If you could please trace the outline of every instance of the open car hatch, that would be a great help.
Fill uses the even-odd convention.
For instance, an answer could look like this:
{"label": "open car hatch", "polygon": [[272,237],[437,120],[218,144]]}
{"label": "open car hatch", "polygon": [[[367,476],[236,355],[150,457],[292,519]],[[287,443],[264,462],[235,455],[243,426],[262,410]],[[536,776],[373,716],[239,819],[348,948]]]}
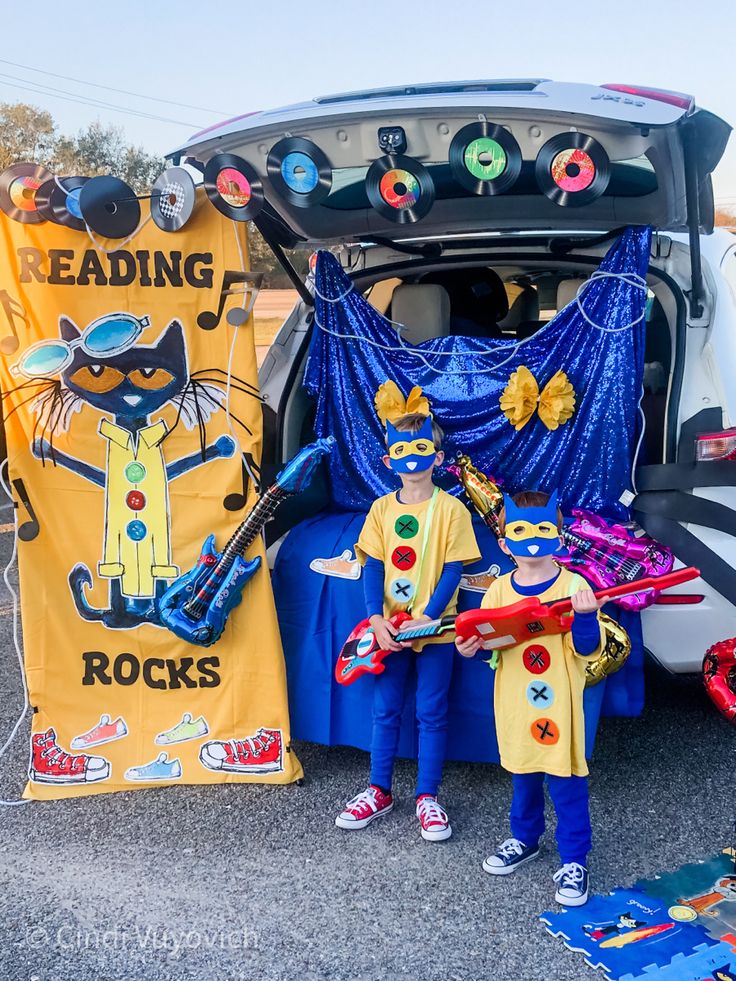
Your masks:
{"label": "open car hatch", "polygon": [[[375,236],[394,239],[507,230],[606,231],[628,224],[650,224],[658,230],[685,231],[689,230],[687,172],[693,166],[697,196],[697,219],[701,232],[712,229],[713,209],[710,175],[724,151],[731,127],[718,117],[696,107],[691,97],[621,86],[607,87],[536,80],[423,85],[326,97],[283,109],[246,115],[202,131],[169,155],[176,160],[192,158],[202,164],[220,152],[235,153],[249,162],[263,179],[268,214],[279,227],[281,245],[294,245],[301,240],[316,245],[368,241]],[[535,177],[535,162],[545,144],[553,137],[578,131],[599,142],[610,162],[608,186],[600,196],[581,206],[560,206],[542,192]],[[479,195],[456,181],[448,164],[452,139],[463,126],[483,120],[509,131],[521,150],[522,162],[518,176],[502,194]],[[422,220],[400,224],[373,209],[366,193],[365,179],[369,166],[391,146],[392,137],[405,146],[404,153],[426,167],[434,184],[435,200]],[[267,174],[267,157],[274,144],[288,136],[310,139],[325,155],[333,174],[330,194],[314,207],[297,207],[279,193]]]}

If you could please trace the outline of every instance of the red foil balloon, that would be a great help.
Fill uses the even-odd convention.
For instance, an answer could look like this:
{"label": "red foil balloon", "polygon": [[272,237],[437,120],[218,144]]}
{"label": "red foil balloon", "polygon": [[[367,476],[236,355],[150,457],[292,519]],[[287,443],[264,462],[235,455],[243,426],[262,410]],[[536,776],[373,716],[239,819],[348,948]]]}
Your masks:
{"label": "red foil balloon", "polygon": [[722,715],[732,724],[736,724],[736,638],[731,638],[714,644],[706,653],[703,663],[703,675],[705,688],[709,696]]}

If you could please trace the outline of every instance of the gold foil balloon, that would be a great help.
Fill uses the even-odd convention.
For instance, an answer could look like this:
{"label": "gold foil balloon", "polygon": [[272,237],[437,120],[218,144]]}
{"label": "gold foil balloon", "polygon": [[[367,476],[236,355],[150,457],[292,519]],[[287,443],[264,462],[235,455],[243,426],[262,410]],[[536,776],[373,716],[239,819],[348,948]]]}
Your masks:
{"label": "gold foil balloon", "polygon": [[459,479],[476,510],[493,532],[499,537],[498,515],[503,506],[503,494],[498,485],[474,466],[469,456],[465,455],[459,455],[455,462],[455,468]]}
{"label": "gold foil balloon", "polygon": [[597,684],[609,675],[616,673],[623,666],[631,651],[631,641],[628,634],[622,626],[606,614],[599,612],[599,619],[605,634],[605,644],[602,651],[597,657],[588,659],[586,666],[586,687]]}

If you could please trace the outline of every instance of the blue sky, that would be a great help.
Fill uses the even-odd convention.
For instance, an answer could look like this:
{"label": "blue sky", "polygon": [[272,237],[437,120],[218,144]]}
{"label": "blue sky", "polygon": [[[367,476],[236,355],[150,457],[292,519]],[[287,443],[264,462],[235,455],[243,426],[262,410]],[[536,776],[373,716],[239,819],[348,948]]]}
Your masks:
{"label": "blue sky", "polygon": [[[215,110],[215,114],[134,98],[0,64],[0,101],[31,101],[51,111],[63,129],[73,131],[96,118],[123,126],[129,139],[161,154],[180,142],[189,133],[222,117],[302,100],[319,94],[405,82],[503,77],[545,77],[568,81],[636,83],[694,93],[699,104],[736,125],[736,4],[731,0],[621,0],[617,3],[583,0],[552,3],[539,0],[421,0],[352,2],[273,0],[267,3],[148,0],[81,2],[69,0],[52,13],[29,15],[24,3],[4,4],[1,59],[110,86]],[[29,81],[182,121],[173,123],[143,119],[19,89]],[[736,137],[732,140],[715,178],[716,198],[736,204]]]}

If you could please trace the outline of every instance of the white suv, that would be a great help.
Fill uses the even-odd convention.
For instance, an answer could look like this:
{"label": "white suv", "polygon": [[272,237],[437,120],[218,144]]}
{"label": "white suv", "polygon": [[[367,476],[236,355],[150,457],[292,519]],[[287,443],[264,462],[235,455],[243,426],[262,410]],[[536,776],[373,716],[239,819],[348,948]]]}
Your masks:
{"label": "white suv", "polygon": [[[200,168],[216,153],[231,152],[243,157],[262,175],[266,204],[255,223],[292,279],[302,298],[282,327],[263,364],[259,378],[264,398],[264,471],[277,466],[311,437],[313,405],[301,386],[314,300],[284,250],[334,248],[355,283],[383,313],[390,308],[394,289],[431,273],[432,284],[460,267],[504,284],[495,323],[508,337],[528,336],[571,299],[624,226],[650,224],[654,230],[650,264],[643,410],[646,426],[635,476],[634,516],[650,534],[671,547],[681,562],[699,566],[703,579],[681,588],[643,614],[645,646],[658,661],[675,672],[697,671],[708,645],[736,633],[736,237],[713,228],[714,209],[710,176],[725,148],[731,127],[683,94],[619,85],[591,86],[535,79],[422,85],[331,96],[283,109],[240,117],[198,134],[170,156]],[[533,179],[533,162],[541,146],[553,136],[580,130],[604,145],[611,163],[609,185],[601,196],[582,207],[560,207],[541,192]],[[524,158],[518,180],[505,194],[478,196],[451,180],[447,157],[454,132],[476,120],[489,120],[513,134]],[[367,167],[381,154],[403,146],[431,172],[438,194],[430,213],[416,223],[392,223],[371,207],[364,190]],[[266,158],[274,143],[288,135],[310,138],[324,151],[332,167],[332,189],[324,200],[310,208],[296,207],[268,180]],[[282,514],[271,539],[325,503],[317,491]],[[391,317],[405,323],[413,343],[422,341],[421,297],[413,290],[415,301]]]}

